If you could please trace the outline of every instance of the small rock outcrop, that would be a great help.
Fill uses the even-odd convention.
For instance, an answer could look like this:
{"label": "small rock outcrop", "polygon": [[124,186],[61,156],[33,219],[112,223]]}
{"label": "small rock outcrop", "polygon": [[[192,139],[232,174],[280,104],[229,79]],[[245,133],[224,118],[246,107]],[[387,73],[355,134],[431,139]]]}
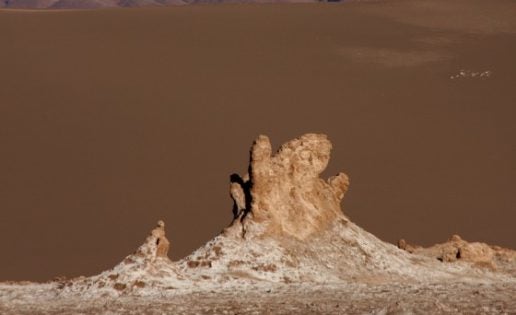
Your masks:
{"label": "small rock outcrop", "polygon": [[157,224],[156,228],[154,228],[146,239],[144,243],[137,250],[134,255],[144,257],[150,258],[152,260],[156,259],[157,257],[168,258],[167,255],[170,247],[170,243],[165,234],[165,224],[161,219]]}
{"label": "small rock outcrop", "polygon": [[[267,136],[261,135],[254,141],[250,153],[249,173],[242,177],[235,174],[231,176],[231,195],[235,202],[235,225],[242,225],[242,229],[246,237],[262,235],[278,235],[291,236],[301,240],[305,239],[314,233],[322,231],[332,222],[340,218],[347,221],[341,210],[340,203],[349,186],[349,177],[342,172],[325,181],[319,177],[328,165],[332,146],[326,135],[320,134],[306,134],[285,144],[273,155],[271,144]],[[253,227],[257,223],[266,225],[265,229],[257,229]]]}
{"label": "small rock outcrop", "polygon": [[458,235],[454,235],[445,242],[428,247],[423,247],[409,244],[403,239],[399,240],[398,247],[410,253],[430,257],[438,260],[442,262],[453,262],[460,261],[470,263],[478,267],[482,267],[492,269],[502,269],[510,272],[514,272],[514,267],[510,267],[516,263],[516,252],[512,250],[479,242],[469,242],[463,239]]}

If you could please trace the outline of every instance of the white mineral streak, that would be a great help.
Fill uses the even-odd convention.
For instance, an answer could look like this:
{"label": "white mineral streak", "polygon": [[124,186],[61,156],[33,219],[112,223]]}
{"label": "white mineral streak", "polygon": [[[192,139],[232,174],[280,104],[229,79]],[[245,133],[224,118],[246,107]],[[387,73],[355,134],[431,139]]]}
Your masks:
{"label": "white mineral streak", "polygon": [[484,71],[474,71],[461,69],[457,74],[449,76],[451,77],[449,78],[453,80],[458,79],[486,79],[492,76],[492,71],[488,70]]}

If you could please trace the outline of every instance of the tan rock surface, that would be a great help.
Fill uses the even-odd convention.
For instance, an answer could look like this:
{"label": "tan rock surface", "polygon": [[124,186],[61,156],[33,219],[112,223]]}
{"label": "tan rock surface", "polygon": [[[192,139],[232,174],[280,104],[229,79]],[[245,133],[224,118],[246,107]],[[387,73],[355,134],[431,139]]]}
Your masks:
{"label": "tan rock surface", "polygon": [[170,244],[169,240],[165,237],[165,224],[161,219],[157,224],[156,228],[153,229],[150,234],[146,239],[143,245],[139,247],[134,255],[147,257],[152,260],[158,257],[168,258],[167,254],[169,250]]}
{"label": "tan rock surface", "polygon": [[469,242],[463,239],[458,235],[453,235],[448,241],[428,247],[415,246],[407,243],[403,238],[398,243],[398,247],[405,250],[410,253],[434,258],[442,262],[456,262],[458,261],[470,263],[477,267],[489,268],[495,270],[504,271],[510,273],[516,274],[516,251],[486,244],[479,242]]}
{"label": "tan rock surface", "polygon": [[276,154],[272,154],[272,148],[269,138],[263,135],[259,136],[253,143],[250,154],[250,174],[245,175],[250,179],[242,185],[242,192],[238,192],[233,185],[231,189],[242,197],[246,189],[251,190],[247,197],[252,200],[240,201],[240,204],[247,204],[251,207],[243,212],[241,220],[245,231],[249,220],[258,223],[264,223],[268,226],[263,233],[267,235],[287,235],[302,240],[317,232],[325,230],[329,224],[339,218],[347,220],[341,211],[340,203],[349,185],[349,177],[342,172],[326,181],[318,177],[328,165],[332,146],[326,135],[320,134],[306,134],[298,138],[290,141],[283,145]]}

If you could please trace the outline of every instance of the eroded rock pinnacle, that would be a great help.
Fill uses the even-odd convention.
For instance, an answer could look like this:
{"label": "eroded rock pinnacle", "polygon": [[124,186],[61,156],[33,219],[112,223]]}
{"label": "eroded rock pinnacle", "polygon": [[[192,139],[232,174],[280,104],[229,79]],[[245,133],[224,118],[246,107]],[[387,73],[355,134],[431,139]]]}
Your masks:
{"label": "eroded rock pinnacle", "polygon": [[165,223],[161,220],[159,220],[156,227],[152,230],[150,234],[146,239],[144,243],[138,249],[135,254],[135,255],[144,257],[152,259],[159,257],[167,257],[170,245],[169,241],[165,235]]}
{"label": "eroded rock pinnacle", "polygon": [[[327,225],[338,218],[346,220],[340,208],[340,203],[349,186],[349,177],[342,172],[325,181],[318,176],[326,169],[330,158],[331,143],[324,134],[307,134],[283,144],[276,154],[272,154],[272,146],[268,137],[261,134],[254,142],[250,151],[249,174],[243,177],[248,181],[238,180],[239,175],[233,174],[230,189],[231,195],[235,202],[236,219],[234,224],[242,224],[244,233],[259,234],[289,235],[300,239],[304,239],[313,233],[324,230]],[[265,225],[265,229],[256,229],[255,224]]]}

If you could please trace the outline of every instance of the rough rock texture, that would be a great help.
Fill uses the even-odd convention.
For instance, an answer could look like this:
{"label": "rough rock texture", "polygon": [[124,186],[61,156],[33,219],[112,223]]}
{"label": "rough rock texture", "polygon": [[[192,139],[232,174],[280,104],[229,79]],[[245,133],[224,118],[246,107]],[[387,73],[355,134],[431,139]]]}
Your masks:
{"label": "rough rock texture", "polygon": [[233,182],[231,187],[232,195],[240,195],[236,198],[243,209],[239,217],[245,233],[253,228],[248,228],[250,221],[267,225],[265,231],[253,232],[254,236],[261,235],[288,235],[301,240],[305,239],[314,233],[326,230],[329,224],[339,219],[347,220],[341,211],[340,203],[349,185],[349,177],[342,172],[326,181],[318,177],[328,165],[332,145],[325,135],[319,134],[306,134],[283,145],[276,154],[272,155],[272,147],[268,137],[263,135],[259,136],[253,143],[250,154],[250,160],[249,173],[244,176],[247,180],[241,180],[241,189],[236,189]]}
{"label": "rough rock texture", "polygon": [[450,241],[427,248],[412,246],[401,240],[398,247],[381,241],[349,220],[341,211],[340,204],[351,182],[343,172],[324,180],[319,177],[329,162],[331,143],[324,134],[307,134],[284,144],[274,155],[269,138],[260,135],[251,146],[249,173],[241,177],[236,174],[230,176],[230,195],[233,200],[233,221],[223,232],[190,255],[174,263],[167,256],[170,244],[165,235],[164,223],[160,221],[140,247],[115,267],[98,275],[67,280],[60,278],[46,284],[16,283],[0,283],[0,314],[32,314],[39,311],[47,313],[105,313],[133,311],[139,313],[160,314],[164,312],[177,314],[262,313],[371,313],[375,314],[423,312],[454,313],[462,311],[469,313],[485,313],[516,312],[516,303],[513,298],[516,293],[516,264],[514,251],[480,243],[469,243],[454,235]]}
{"label": "rough rock texture", "polygon": [[167,254],[168,254],[170,243],[165,235],[165,223],[160,220],[157,224],[157,228],[153,229],[143,245],[137,250],[136,255],[141,255],[144,257],[151,258],[151,262],[160,257],[168,258]]}
{"label": "rough rock texture", "polygon": [[449,240],[443,243],[434,245],[426,248],[409,244],[405,240],[401,239],[398,243],[398,247],[405,250],[410,253],[434,258],[442,262],[454,262],[461,261],[470,263],[478,267],[482,267],[509,273],[516,277],[516,251],[479,242],[469,242],[464,240],[458,235],[453,235]]}

